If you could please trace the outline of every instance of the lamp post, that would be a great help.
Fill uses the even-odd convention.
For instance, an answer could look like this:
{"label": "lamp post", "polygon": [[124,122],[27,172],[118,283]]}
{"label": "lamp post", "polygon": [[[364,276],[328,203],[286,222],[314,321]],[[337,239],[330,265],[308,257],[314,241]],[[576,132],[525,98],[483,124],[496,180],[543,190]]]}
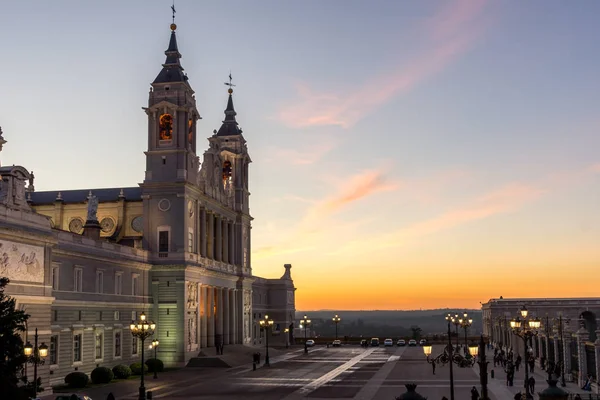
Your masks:
{"label": "lamp post", "polygon": [[451,326],[456,319],[452,314],[448,314],[445,318],[447,322],[448,343],[443,352],[434,358],[430,359],[432,351],[432,346],[430,345],[423,346],[423,350],[426,356],[426,361],[431,364],[440,364],[442,365],[449,364],[450,370],[450,400],[455,400],[454,393],[453,368],[453,364],[457,364],[461,368],[470,367],[475,363],[475,358],[470,354],[477,354],[477,347],[469,347],[470,352],[465,357],[461,356],[458,352],[454,352],[451,339]]}
{"label": "lamp post", "polygon": [[461,325],[458,313],[453,316],[452,317],[449,313],[447,317],[450,317],[451,322],[455,325],[456,337],[456,348],[458,352],[459,344],[459,342],[458,327]]}
{"label": "lamp post", "polygon": [[[520,315],[510,321],[510,325],[513,333],[517,336],[523,339],[525,351],[526,355],[527,353],[528,341],[534,336],[536,336],[541,325],[541,321],[537,318],[528,318],[528,310],[524,305],[520,311]],[[525,368],[525,390],[526,398],[529,398],[530,394],[529,381],[529,375],[527,365]]]}
{"label": "lamp post", "polygon": [[[565,357],[566,355],[564,349],[565,344],[564,341],[564,324],[569,324],[570,319],[566,318],[564,320],[561,314],[556,321],[560,336],[560,342],[563,349],[562,353],[561,368],[561,386],[564,387],[566,386],[565,377]],[[560,355],[560,349],[559,352]]]}
{"label": "lamp post", "polygon": [[300,320],[300,324],[304,327],[304,334],[305,338],[304,345],[304,353],[306,354],[308,353],[308,349],[306,341],[307,341],[307,331],[308,327],[311,323],[311,321],[312,320],[308,319],[307,315],[304,315],[304,318]]}
{"label": "lamp post", "polygon": [[147,320],[146,315],[142,312],[139,317],[138,321],[132,321],[130,325],[131,334],[141,340],[141,369],[142,369],[138,400],[146,400],[146,395],[144,383],[144,351],[145,353],[144,343],[145,339],[153,335],[156,327],[155,323],[151,321]]}
{"label": "lamp post", "polygon": [[485,352],[486,348],[486,344],[482,335],[480,336],[479,347],[469,347],[469,350],[472,357],[478,357],[477,363],[480,368],[480,373],[481,395],[480,400],[489,400],[488,395],[488,391],[487,384],[488,380],[487,373],[487,367],[488,363],[486,360],[486,356]]}
{"label": "lamp post", "polygon": [[266,350],[265,365],[270,367],[269,350],[268,340],[269,336],[269,329],[273,326],[274,322],[273,320],[268,317],[268,315],[265,315],[263,320],[262,318],[259,323],[261,328],[265,330],[266,343]]}
{"label": "lamp post", "polygon": [[155,361],[154,366],[154,374],[153,379],[157,379],[158,378],[157,373],[157,348],[159,345],[159,341],[158,339],[154,339],[151,343],[154,350],[154,357]]}
{"label": "lamp post", "polygon": [[47,347],[43,341],[39,347],[38,344],[38,331],[37,327],[35,330],[34,343],[33,347],[30,342],[27,342],[23,350],[26,357],[26,362],[34,365],[34,377],[32,391],[32,397],[37,398],[38,389],[37,366],[44,364],[46,358],[48,354],[48,345]]}
{"label": "lamp post", "polygon": [[335,324],[335,338],[337,341],[338,337],[338,325],[341,320],[341,318],[336,314],[332,319]]}
{"label": "lamp post", "polygon": [[286,334],[286,339],[285,341],[286,345],[286,349],[289,348],[289,328],[285,328],[284,330],[285,336]]}
{"label": "lamp post", "polygon": [[465,311],[462,318],[459,319],[459,322],[462,328],[464,329],[465,333],[465,354],[466,352],[468,347],[467,332],[468,328],[472,325],[473,320],[470,318],[468,318],[468,314]]}

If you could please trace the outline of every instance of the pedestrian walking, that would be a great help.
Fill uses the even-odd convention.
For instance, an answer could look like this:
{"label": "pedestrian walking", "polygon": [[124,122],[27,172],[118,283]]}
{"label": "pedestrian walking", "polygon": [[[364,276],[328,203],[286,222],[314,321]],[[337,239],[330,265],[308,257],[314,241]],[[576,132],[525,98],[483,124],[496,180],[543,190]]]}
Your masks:
{"label": "pedestrian walking", "polygon": [[519,371],[519,368],[522,361],[522,357],[519,355],[518,354],[516,360],[515,365],[516,371]]}
{"label": "pedestrian walking", "polygon": [[479,393],[476,387],[474,386],[473,386],[470,393],[471,393],[471,400],[479,400]]}
{"label": "pedestrian walking", "polygon": [[529,377],[527,384],[528,385],[530,390],[528,391],[531,393],[535,393],[535,379],[532,375],[531,377]]}

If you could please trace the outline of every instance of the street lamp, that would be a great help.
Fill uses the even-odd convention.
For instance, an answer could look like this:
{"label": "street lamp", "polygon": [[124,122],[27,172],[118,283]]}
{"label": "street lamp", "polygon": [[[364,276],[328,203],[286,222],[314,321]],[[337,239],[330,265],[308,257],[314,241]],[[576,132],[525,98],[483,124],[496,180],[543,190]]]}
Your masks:
{"label": "street lamp", "polygon": [[33,347],[29,341],[28,341],[24,347],[23,351],[26,358],[27,363],[33,364],[34,368],[34,377],[32,390],[33,392],[32,397],[37,399],[38,387],[39,389],[37,374],[37,369],[38,365],[43,365],[48,354],[48,345],[47,347],[43,341],[39,347],[38,345],[38,331],[37,327],[35,330],[34,343]]}
{"label": "street lamp", "polygon": [[423,350],[426,357],[426,361],[434,366],[436,364],[440,364],[442,365],[449,364],[450,370],[450,400],[454,400],[453,364],[457,364],[461,368],[471,367],[475,363],[475,358],[470,354],[478,354],[477,347],[475,346],[469,348],[469,353],[464,357],[457,352],[454,352],[451,339],[451,325],[456,323],[457,319],[456,316],[452,316],[452,314],[448,314],[445,318],[447,322],[448,343],[443,352],[434,358],[430,359],[432,351],[432,346],[429,345],[423,346]]}
{"label": "street lamp", "polygon": [[286,345],[286,349],[289,348],[289,328],[285,328],[284,330],[285,336],[286,334],[286,339],[285,341]]}
{"label": "street lamp", "polygon": [[305,354],[308,353],[308,349],[306,341],[307,341],[307,331],[308,327],[311,323],[311,321],[312,320],[308,319],[307,315],[304,315],[304,318],[300,320],[300,323],[304,328],[305,339],[304,344],[304,352]]}
{"label": "street lamp", "polygon": [[269,329],[273,326],[274,322],[273,320],[268,317],[268,315],[265,315],[263,320],[262,318],[259,323],[261,328],[265,330],[266,343],[266,351],[265,364],[266,366],[270,366],[269,353],[269,347],[268,343],[269,333]]}
{"label": "street lamp", "polygon": [[141,367],[142,371],[141,376],[141,381],[139,389],[139,393],[138,400],[146,400],[146,396],[144,384],[144,354],[145,350],[144,345],[144,340],[149,337],[153,335],[156,327],[155,323],[151,321],[147,320],[146,315],[142,312],[139,317],[138,321],[132,321],[130,325],[131,334],[141,340]]}
{"label": "street lamp", "polygon": [[467,332],[468,328],[472,325],[473,320],[470,318],[468,318],[468,313],[464,312],[463,316],[464,317],[459,319],[460,326],[464,329],[465,333],[465,353],[467,349]]}
{"label": "street lamp", "polygon": [[459,346],[459,342],[458,327],[461,325],[458,313],[453,316],[450,314],[448,314],[447,318],[449,317],[451,322],[455,325],[456,337],[457,337],[456,344],[456,350],[458,351]]}
{"label": "street lamp", "polygon": [[[536,336],[541,325],[541,321],[537,318],[528,318],[528,310],[524,305],[520,311],[520,315],[510,321],[510,327],[515,335],[523,339],[526,354],[527,354],[528,342],[533,336]],[[526,398],[529,398],[530,394],[530,389],[528,384],[529,376],[527,367],[525,367],[525,390]]]}
{"label": "street lamp", "polygon": [[159,341],[158,339],[154,339],[151,343],[154,350],[154,360],[155,358],[154,365],[154,374],[153,379],[157,379],[158,378],[157,373],[157,364],[158,366],[157,359],[157,348],[159,345]]}
{"label": "street lamp", "polygon": [[341,318],[336,314],[332,319],[335,324],[335,338],[337,341],[338,337],[338,325],[341,320]]}

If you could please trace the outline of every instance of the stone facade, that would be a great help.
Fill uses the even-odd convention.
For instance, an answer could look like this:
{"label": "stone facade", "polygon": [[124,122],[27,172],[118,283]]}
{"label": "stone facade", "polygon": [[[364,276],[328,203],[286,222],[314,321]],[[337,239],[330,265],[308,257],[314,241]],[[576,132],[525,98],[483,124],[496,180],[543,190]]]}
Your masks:
{"label": "stone facade", "polygon": [[543,299],[532,298],[514,299],[505,299],[501,298],[490,300],[482,305],[483,323],[483,333],[496,345],[508,348],[512,348],[515,353],[524,354],[524,341],[512,333],[510,327],[510,320],[518,316],[521,307],[526,306],[531,316],[540,318],[542,325],[532,342],[528,344],[529,350],[539,362],[543,359],[551,361],[555,364],[563,363],[566,382],[576,380],[581,387],[589,373],[596,379],[600,376],[600,366],[599,359],[600,349],[599,330],[597,330],[597,317],[600,313],[600,298],[565,298]]}
{"label": "stone facade", "polygon": [[[205,349],[220,344],[259,344],[264,336],[257,328],[259,319],[268,314],[274,321],[270,342],[283,345],[293,340],[285,331],[293,332],[295,308],[295,289],[288,264],[281,279],[264,279],[252,275],[251,250],[251,222],[248,180],[250,158],[245,140],[236,122],[230,88],[223,124],[208,140],[210,145],[200,158],[196,153],[196,130],[200,115],[196,107],[194,93],[180,64],[174,24],[172,30],[165,63],[151,87],[146,113],[148,117],[148,143],[145,178],[140,187],[40,192],[34,191],[34,175],[21,166],[0,167],[0,275],[12,279],[7,291],[30,316],[27,339],[33,341],[33,329],[38,328],[39,340],[51,347],[48,361],[38,368],[44,387],[62,382],[66,374],[73,371],[91,372],[96,366],[111,366],[138,361],[144,348],[129,332],[129,323],[143,312],[158,325],[154,337],[159,340],[158,357],[168,365],[183,365]],[[0,133],[0,151],[6,142]]]}

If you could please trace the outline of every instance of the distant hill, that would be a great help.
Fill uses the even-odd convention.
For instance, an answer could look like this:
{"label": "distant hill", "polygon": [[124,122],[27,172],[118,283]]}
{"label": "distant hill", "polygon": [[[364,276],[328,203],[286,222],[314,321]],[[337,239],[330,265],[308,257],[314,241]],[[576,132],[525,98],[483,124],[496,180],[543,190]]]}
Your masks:
{"label": "distant hill", "polygon": [[[423,335],[444,334],[447,330],[447,324],[444,317],[449,313],[458,313],[453,309],[435,309],[431,310],[373,310],[369,311],[361,310],[337,311],[324,310],[312,311],[296,311],[296,318],[301,319],[306,314],[313,323],[312,329],[319,335],[325,336],[335,334],[335,325],[332,321],[332,317],[337,314],[341,319],[338,329],[340,335],[357,336],[387,336],[400,337],[412,335],[411,327],[419,327]],[[474,323],[468,332],[469,336],[480,334],[482,329],[481,310],[468,310],[457,312],[461,315],[466,311]],[[461,336],[465,331],[460,331]],[[453,325],[452,331],[456,330]]]}

